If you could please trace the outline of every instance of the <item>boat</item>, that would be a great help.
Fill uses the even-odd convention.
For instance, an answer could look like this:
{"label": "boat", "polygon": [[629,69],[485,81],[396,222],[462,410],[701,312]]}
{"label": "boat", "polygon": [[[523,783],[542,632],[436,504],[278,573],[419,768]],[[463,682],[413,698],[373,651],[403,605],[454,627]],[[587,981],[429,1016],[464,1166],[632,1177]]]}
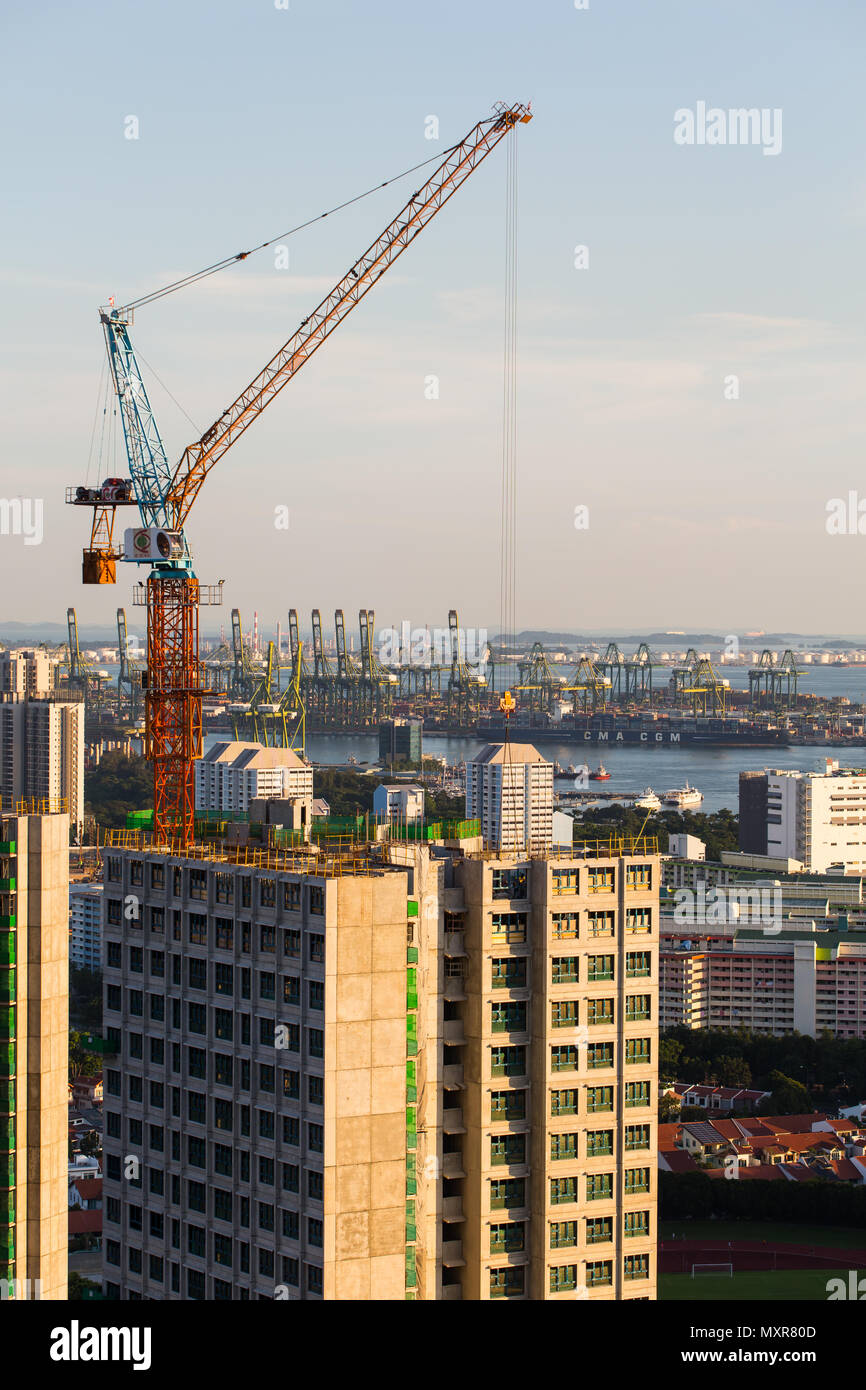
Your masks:
{"label": "boat", "polygon": [[656,811],[661,809],[662,803],[660,799],[651,787],[646,787],[634,804],[636,808]]}
{"label": "boat", "polygon": [[703,795],[686,781],[684,787],[673,789],[665,793],[663,799],[665,804],[672,805],[682,808],[700,804],[703,800]]}
{"label": "boat", "polygon": [[589,773],[589,780],[596,781],[603,781],[610,780],[611,775],[606,769],[603,763],[599,763],[597,770]]}

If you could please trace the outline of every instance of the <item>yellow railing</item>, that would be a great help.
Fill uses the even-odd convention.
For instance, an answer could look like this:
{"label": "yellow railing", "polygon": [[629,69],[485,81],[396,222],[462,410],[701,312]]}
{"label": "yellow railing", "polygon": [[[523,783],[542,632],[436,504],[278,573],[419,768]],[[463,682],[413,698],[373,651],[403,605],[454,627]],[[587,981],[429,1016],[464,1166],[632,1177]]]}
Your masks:
{"label": "yellow railing", "polygon": [[0,815],[13,816],[63,814],[68,814],[68,798],[62,797],[53,798],[22,798],[18,799],[6,798],[0,799]]}
{"label": "yellow railing", "polygon": [[366,848],[349,840],[342,848],[329,841],[327,847],[319,851],[314,845],[304,848],[279,850],[270,847],[228,844],[224,842],[195,842],[184,845],[179,841],[170,841],[160,844],[153,843],[150,831],[126,829],[106,830],[105,849],[133,850],[196,862],[229,863],[237,866],[327,877],[370,875],[384,872],[382,863],[364,852]]}

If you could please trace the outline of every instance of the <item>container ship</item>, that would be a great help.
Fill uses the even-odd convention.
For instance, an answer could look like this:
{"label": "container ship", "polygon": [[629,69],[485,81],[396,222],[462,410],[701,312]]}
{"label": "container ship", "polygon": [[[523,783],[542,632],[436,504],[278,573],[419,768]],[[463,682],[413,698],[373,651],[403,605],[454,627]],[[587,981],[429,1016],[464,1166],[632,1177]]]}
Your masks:
{"label": "container ship", "polygon": [[[554,722],[536,719],[533,723],[519,712],[510,725],[511,738],[546,736],[565,743],[572,742],[584,745],[662,745],[743,745],[753,747],[780,747],[789,744],[788,730],[774,723],[737,717],[601,713],[593,715],[579,715]],[[505,725],[498,716],[482,716],[478,722],[478,733],[494,742],[505,739]]]}

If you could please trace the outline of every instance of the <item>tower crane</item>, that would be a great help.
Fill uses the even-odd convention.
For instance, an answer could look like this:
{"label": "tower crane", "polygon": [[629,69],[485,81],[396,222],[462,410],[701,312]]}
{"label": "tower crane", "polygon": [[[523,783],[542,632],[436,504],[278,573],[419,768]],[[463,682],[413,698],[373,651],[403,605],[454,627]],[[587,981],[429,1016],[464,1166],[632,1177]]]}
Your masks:
{"label": "tower crane", "polygon": [[[507,133],[533,118],[527,105],[497,103],[493,115],[482,120],[453,148],[381,233],[242,392],[197,440],[186,447],[174,468],[169,463],[130,338],[135,308],[159,294],[119,307],[103,306],[100,316],[114,388],[119,401],[130,479],[107,479],[100,489],[68,488],[67,502],[93,508],[90,544],[83,553],[83,583],[115,583],[118,558],[147,567],[147,581],[139,581],[136,601],[147,606],[147,662],[145,752],[154,765],[154,842],[187,844],[194,836],[194,759],[201,753],[204,669],[199,657],[199,605],[204,602],[221,602],[221,586],[201,586],[194,571],[192,553],[184,528],[198,494],[215,465],[382,276]],[[114,539],[116,505],[138,505],[140,525],[126,530],[122,549]]]}

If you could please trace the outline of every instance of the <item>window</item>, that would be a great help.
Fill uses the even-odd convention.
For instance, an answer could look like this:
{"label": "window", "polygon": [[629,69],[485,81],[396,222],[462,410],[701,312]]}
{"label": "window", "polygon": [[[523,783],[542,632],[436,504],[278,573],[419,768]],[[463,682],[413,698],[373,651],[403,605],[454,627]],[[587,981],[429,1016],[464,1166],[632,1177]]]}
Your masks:
{"label": "window", "polygon": [[233,902],[233,880],[231,874],[223,872],[219,872],[214,875],[215,891],[215,901],[220,904],[227,904]]}
{"label": "window", "polygon": [[614,1002],[612,998],[590,999],[588,1003],[588,1022],[590,1026],[612,1025],[614,1021]]}
{"label": "window", "polygon": [[491,942],[496,943],[514,943],[518,944],[526,942],[527,918],[527,913],[516,913],[494,912],[491,918]]}
{"label": "window", "polygon": [[165,912],[163,907],[159,906],[151,906],[149,909],[149,919],[150,931],[155,934],[164,935]]}
{"label": "window", "polygon": [[526,1135],[521,1134],[517,1135],[497,1135],[491,1136],[491,1166],[510,1164],[523,1164],[526,1160]]}
{"label": "window", "polygon": [[550,1134],[550,1157],[552,1161],[573,1160],[578,1158],[578,1133],[565,1133],[563,1134]]}
{"label": "window", "polygon": [[516,1089],[518,1090],[498,1091],[491,1093],[491,1123],[500,1120],[518,1120],[525,1119],[526,1113],[526,1090]]}
{"label": "window", "polygon": [[308,1218],[308,1244],[315,1247],[322,1247],[323,1243],[323,1223],[320,1219],[314,1218]]}
{"label": "window", "polygon": [[205,1229],[189,1222],[187,1225],[187,1249],[189,1253],[200,1256],[204,1256],[206,1247],[205,1240]]}
{"label": "window", "polygon": [[509,868],[507,869],[494,869],[492,876],[492,898],[497,899],[508,899],[525,898],[527,894],[527,887],[526,870],[521,868]]}
{"label": "window", "polygon": [[576,1290],[577,1282],[577,1265],[571,1264],[558,1266],[551,1266],[549,1272],[549,1288],[551,1293],[556,1293]]}
{"label": "window", "polygon": [[143,1017],[143,991],[130,989],[127,993],[129,1014],[134,1017]]}
{"label": "window", "polygon": [[649,977],[651,973],[651,957],[649,952],[627,952],[626,957],[626,977],[631,978]]}
{"label": "window", "polygon": [[578,1180],[576,1176],[550,1179],[550,1205],[572,1203],[577,1200],[577,1184]]}
{"label": "window", "polygon": [[578,957],[556,957],[552,959],[551,966],[552,971],[551,982],[554,985],[577,983],[579,978]]}
{"label": "window", "polygon": [[[197,1123],[202,1124],[206,1124],[206,1097],[204,1093],[192,1090],[187,1092],[188,1112],[188,1119]],[[217,1105],[222,1104],[226,1104],[226,1102],[216,1102]]]}
{"label": "window", "polygon": [[260,1231],[274,1232],[274,1204],[258,1202],[258,1227]]}
{"label": "window", "polygon": [[189,897],[198,900],[205,901],[207,894],[207,871],[203,869],[189,869]]}
{"label": "window", "polygon": [[578,1091],[569,1089],[563,1090],[552,1090],[551,1095],[551,1115],[554,1117],[562,1115],[576,1115],[578,1111]]}
{"label": "window", "polygon": [[599,1261],[586,1264],[586,1282],[588,1287],[611,1285],[613,1277],[613,1266],[612,1261]]}
{"label": "window", "polygon": [[626,865],[626,889],[636,891],[652,891],[652,866],[648,864],[642,865]]}
{"label": "window", "polygon": [[299,1216],[297,1212],[283,1209],[282,1214],[282,1232],[285,1237],[295,1240],[299,1240]]}
{"label": "window", "polygon": [[525,987],[527,982],[527,960],[523,957],[496,958],[492,962],[492,987],[509,989]]}
{"label": "window", "polygon": [[282,1173],[282,1190],[296,1193],[300,1191],[299,1170],[298,1165],[282,1163],[281,1167]]}
{"label": "window", "polygon": [[625,1088],[625,1106],[630,1107],[648,1106],[650,1102],[649,1081],[640,1082],[627,1082]]}
{"label": "window", "polygon": [[283,952],[286,957],[295,958],[299,958],[300,954],[301,934],[299,929],[286,929],[283,933]]}
{"label": "window", "polygon": [[324,1055],[324,1034],[323,1030],[313,1028],[307,1029],[308,1035],[308,1056],[315,1058],[322,1058]]}
{"label": "window", "polygon": [[232,1041],[233,1037],[233,1016],[232,1011],[220,1008],[216,1008],[214,1012],[214,1029],[216,1038],[225,1041]]}
{"label": "window", "polygon": [[135,886],[142,886],[144,882],[143,865],[142,861],[131,860],[129,865],[130,869],[130,883]]}
{"label": "window", "polygon": [[609,1199],[612,1195],[613,1174],[609,1173],[586,1174],[586,1200],[589,1201]]}
{"label": "window", "polygon": [[260,1137],[268,1139],[275,1139],[275,1113],[270,1110],[260,1109],[257,1111],[258,1117],[258,1131]]}
{"label": "window", "polygon": [[144,951],[142,947],[132,946],[129,949],[129,972],[143,974]]}
{"label": "window", "polygon": [[[324,935],[317,933],[310,933],[308,940],[309,961],[312,963],[324,963],[325,955],[325,940]],[[311,912],[315,910],[312,905],[313,895],[316,890],[311,890]],[[322,911],[324,904],[322,898]],[[323,889],[318,891],[323,894]]]}
{"label": "window", "polygon": [[190,1002],[187,1006],[188,1012],[188,1029],[190,1032],[204,1035],[207,1031],[207,1008],[205,1004],[194,1003]]}
{"label": "window", "polygon": [[608,1243],[613,1240],[613,1228],[612,1217],[590,1218],[586,1220],[586,1244]]}
{"label": "window", "polygon": [[525,1179],[514,1179],[490,1180],[490,1208],[495,1209],[521,1207],[525,1206]]}
{"label": "window", "polygon": [[589,936],[593,938],[602,937],[613,937],[615,933],[615,914],[611,911],[589,911],[588,916],[588,924]]}
{"label": "window", "polygon": [[629,1195],[639,1193],[650,1192],[650,1168],[645,1168],[625,1169],[625,1193]]}
{"label": "window", "polygon": [[233,1166],[233,1154],[231,1146],[215,1143],[213,1147],[214,1161],[214,1169],[216,1173],[225,1176],[232,1176]]}
{"label": "window", "polygon": [[204,1169],[206,1166],[206,1141],[202,1138],[191,1136],[187,1136],[187,1141],[188,1161],[189,1165]]}
{"label": "window", "polygon": [[207,945],[207,916],[203,914],[190,913],[188,925],[188,939],[190,944]]}
{"label": "window", "polygon": [[630,1255],[625,1257],[623,1274],[625,1280],[643,1279],[649,1277],[649,1254]]}
{"label": "window", "polygon": [[309,1123],[307,1127],[308,1131],[308,1149],[312,1152],[323,1153],[323,1140],[324,1132],[322,1126],[314,1123]]}
{"label": "window", "polygon": [[234,987],[233,982],[233,969],[232,965],[220,962],[214,963],[214,989],[217,994],[232,995]]}
{"label": "window", "polygon": [[553,1222],[550,1226],[550,1248],[555,1249],[575,1246],[577,1242],[577,1222],[573,1221]]}
{"label": "window", "polygon": [[272,1065],[266,1064],[259,1064],[258,1069],[258,1089],[263,1092],[270,1093],[274,1093],[275,1089],[275,1069]]}
{"label": "window", "polygon": [[187,1203],[188,1209],[200,1213],[206,1213],[206,1189],[205,1184],[190,1180],[187,1184]]}
{"label": "window", "polygon": [[588,892],[593,893],[605,892],[609,893],[614,891],[615,885],[613,868],[590,867],[588,871]]}
{"label": "window", "polygon": [[300,881],[284,881],[282,885],[283,895],[283,905],[284,909],[292,911],[299,911],[301,907],[301,885]]}
{"label": "window", "polygon": [[150,1104],[155,1108],[163,1108],[164,1104],[164,1084],[156,1081],[149,1081]]}
{"label": "window", "polygon": [[649,1237],[649,1227],[650,1214],[647,1210],[637,1212],[626,1212],[624,1219],[624,1236],[628,1238],[633,1237]]}
{"label": "window", "polygon": [[324,1105],[324,1081],[322,1077],[310,1076],[308,1079],[308,1099],[310,1103],[320,1106]]}
{"label": "window", "polygon": [[518,1252],[525,1248],[525,1223],[521,1222],[495,1224],[490,1227],[490,1253],[494,1254]]}
{"label": "window", "polygon": [[268,1278],[273,1278],[275,1263],[274,1252],[269,1249],[260,1249],[258,1253],[258,1263],[259,1273]]}
{"label": "window", "polygon": [[565,1046],[555,1046],[551,1048],[551,1070],[555,1072],[567,1070],[577,1070],[579,1066],[579,1050],[577,1046],[569,1045]]}
{"label": "window", "polygon": [[648,908],[626,909],[626,934],[649,934],[652,929],[652,908]]}
{"label": "window", "polygon": [[523,1297],[525,1283],[525,1268],[521,1266],[507,1266],[503,1268],[490,1270],[490,1299]]}
{"label": "window", "polygon": [[557,940],[577,939],[579,935],[579,913],[570,913],[558,912],[552,914],[553,926],[553,938]]}
{"label": "window", "polygon": [[276,949],[276,929],[274,926],[260,925],[259,934],[259,943],[260,953],[265,954],[274,954]]}
{"label": "window", "polygon": [[649,1037],[639,1039],[627,1039],[625,1046],[625,1064],[648,1064],[650,1060],[650,1050],[651,1046]]}
{"label": "window", "polygon": [[650,1126],[646,1123],[636,1125],[626,1125],[625,1130],[625,1150],[635,1150],[648,1149],[650,1145]]}
{"label": "window", "polygon": [[283,1095],[290,1099],[299,1099],[299,1073],[295,1071],[282,1070]]}
{"label": "window", "polygon": [[591,955],[588,959],[588,980],[592,982],[601,981],[612,981],[614,977],[614,957],[610,955]]}
{"label": "window", "polygon": [[552,872],[552,885],[554,894],[576,894],[579,890],[579,871],[575,868],[554,868]]}
{"label": "window", "polygon": [[587,1158],[594,1158],[612,1155],[613,1151],[613,1130],[601,1130],[599,1131],[588,1131],[587,1136]]}
{"label": "window", "polygon": [[[214,1124],[216,1128],[231,1133],[233,1129],[233,1103],[229,1100],[215,1098],[213,1103],[214,1109]],[[231,1062],[231,1058],[226,1059]]]}
{"label": "window", "polygon": [[323,1274],[321,1268],[309,1265],[306,1266],[307,1284],[307,1291],[317,1295],[321,1295],[323,1290]]}
{"label": "window", "polygon": [[[233,1243],[230,1237],[216,1233],[213,1236],[213,1253],[214,1263],[231,1268],[233,1261]],[[231,1220],[231,1213],[229,1208],[229,1215],[221,1218],[225,1220]]]}
{"label": "window", "polygon": [[207,989],[207,960],[195,957],[190,957],[187,962],[188,974],[188,988],[204,991]]}
{"label": "window", "polygon": [[508,1002],[496,1002],[491,1005],[492,1015],[492,1032],[526,1032],[527,1026],[527,1006],[525,1002]]}
{"label": "window", "polygon": [[626,996],[626,1021],[637,1021],[650,1020],[651,1014],[651,999],[649,995]]}
{"label": "window", "polygon": [[106,964],[109,968],[115,968],[120,969],[122,966],[122,950],[120,942],[107,941]]}
{"label": "window", "polygon": [[164,1022],[165,1016],[165,1000],[164,995],[148,994],[149,1006],[149,1013],[152,1021]]}
{"label": "window", "polygon": [[153,977],[164,978],[165,972],[165,955],[163,951],[158,951],[152,950],[150,953],[150,972]]}
{"label": "window", "polygon": [[[233,925],[231,920],[223,919],[215,919],[215,944],[218,949],[229,950],[233,950]],[[217,880],[225,876],[217,875]]]}
{"label": "window", "polygon": [[295,1006],[300,1006],[300,981],[299,977],[293,976],[283,976],[283,998],[285,1003]]}
{"label": "window", "polygon": [[320,1011],[324,1011],[324,983],[312,980],[308,982],[309,994],[309,1006],[311,1010]]}
{"label": "window", "polygon": [[525,1075],[526,1071],[526,1046],[521,1046],[491,1047],[491,1077],[501,1076]]}
{"label": "window", "polygon": [[606,1068],[614,1066],[614,1043],[589,1044],[587,1049],[588,1055],[587,1063],[590,1068]]}
{"label": "window", "polygon": [[553,1028],[564,1027],[572,1028],[577,1026],[578,1022],[579,1003],[575,1000],[556,1000],[551,1003],[551,1024]]}

